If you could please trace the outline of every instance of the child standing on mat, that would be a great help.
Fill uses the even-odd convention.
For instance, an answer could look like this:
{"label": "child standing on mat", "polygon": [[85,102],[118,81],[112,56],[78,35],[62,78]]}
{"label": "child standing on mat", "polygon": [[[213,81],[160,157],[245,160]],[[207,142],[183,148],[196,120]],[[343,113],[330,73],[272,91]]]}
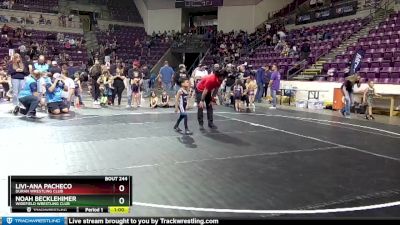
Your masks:
{"label": "child standing on mat", "polygon": [[254,105],[255,100],[255,96],[257,89],[257,84],[255,78],[256,77],[252,74],[249,79],[246,83],[246,87],[249,100],[249,107],[251,107],[254,112],[255,110],[255,103]]}
{"label": "child standing on mat", "polygon": [[190,84],[188,79],[186,78],[182,78],[181,81],[181,87],[178,91],[176,96],[175,111],[176,113],[180,112],[180,115],[174,127],[174,128],[177,132],[181,132],[182,131],[179,127],[180,121],[184,120],[185,131],[184,135],[191,135],[192,133],[188,128],[188,116],[186,111],[189,93]]}
{"label": "child standing on mat", "polygon": [[135,72],[134,77],[131,81],[131,88],[132,92],[133,106],[136,102],[136,108],[140,107],[141,100],[140,95],[140,82],[139,73]]}
{"label": "child standing on mat", "polygon": [[364,95],[363,100],[365,105],[366,103],[367,107],[365,114],[365,118],[368,120],[373,119],[375,119],[372,114],[373,102],[373,98],[376,97],[381,97],[380,95],[376,94],[373,81],[369,81],[368,84],[368,88],[364,91]]}
{"label": "child standing on mat", "polygon": [[233,93],[235,102],[235,111],[240,112],[241,108],[241,102],[243,95],[243,88],[240,80],[238,79],[237,78],[235,85],[233,89]]}

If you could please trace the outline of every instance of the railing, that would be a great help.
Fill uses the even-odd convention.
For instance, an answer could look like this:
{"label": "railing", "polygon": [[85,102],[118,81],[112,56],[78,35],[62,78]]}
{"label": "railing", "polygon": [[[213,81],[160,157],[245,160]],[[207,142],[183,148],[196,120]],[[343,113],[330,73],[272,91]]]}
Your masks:
{"label": "railing", "polygon": [[308,66],[308,60],[304,60],[302,61],[298,64],[301,67],[292,74],[289,74],[289,72],[296,68],[297,65],[295,65],[293,67],[289,68],[287,72],[286,77],[287,80],[291,80],[292,78],[296,76]]}
{"label": "railing", "polygon": [[265,40],[266,38],[269,34],[265,34],[260,38],[258,38],[252,42],[241,51],[242,56],[243,55],[247,55],[251,50],[256,48],[260,46]]}
{"label": "railing", "polygon": [[189,36],[183,37],[179,40],[173,41],[172,45],[171,46],[172,50],[180,52],[206,52],[209,47],[207,43],[203,40],[201,36],[193,35],[194,36]]}
{"label": "railing", "polygon": [[211,52],[211,48],[214,47],[210,44],[209,43],[209,47],[203,56],[200,60],[199,62],[202,63],[205,59],[210,53]]}
{"label": "railing", "polygon": [[195,60],[193,63],[187,71],[189,75],[191,75],[193,71],[201,61],[203,57],[202,58],[202,54],[199,54],[199,55]]}

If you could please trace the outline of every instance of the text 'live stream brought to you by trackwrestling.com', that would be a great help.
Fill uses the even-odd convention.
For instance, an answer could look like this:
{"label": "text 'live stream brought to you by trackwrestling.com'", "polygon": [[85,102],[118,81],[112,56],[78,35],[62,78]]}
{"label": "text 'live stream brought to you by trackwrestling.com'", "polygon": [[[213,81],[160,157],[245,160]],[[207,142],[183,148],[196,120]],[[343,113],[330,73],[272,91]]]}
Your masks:
{"label": "text 'live stream brought to you by trackwrestling.com'", "polygon": [[0,221],[3,223],[0,225],[149,225],[172,224],[194,224],[198,225],[215,224],[223,224],[219,219],[189,218],[179,218],[147,217],[143,218],[131,217],[66,217],[68,218],[60,217],[3,217]]}

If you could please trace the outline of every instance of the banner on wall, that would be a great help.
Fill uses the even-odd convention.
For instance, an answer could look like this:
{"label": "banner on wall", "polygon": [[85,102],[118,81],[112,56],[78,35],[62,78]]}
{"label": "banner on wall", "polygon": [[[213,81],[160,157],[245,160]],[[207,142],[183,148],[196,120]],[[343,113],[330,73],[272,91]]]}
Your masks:
{"label": "banner on wall", "polygon": [[298,14],[297,13],[296,20],[296,25],[310,23],[325,20],[327,20],[340,17],[352,15],[356,14],[357,10],[357,1],[352,1],[354,2],[349,2],[341,4],[336,5],[332,7],[328,8],[321,9],[314,11]]}

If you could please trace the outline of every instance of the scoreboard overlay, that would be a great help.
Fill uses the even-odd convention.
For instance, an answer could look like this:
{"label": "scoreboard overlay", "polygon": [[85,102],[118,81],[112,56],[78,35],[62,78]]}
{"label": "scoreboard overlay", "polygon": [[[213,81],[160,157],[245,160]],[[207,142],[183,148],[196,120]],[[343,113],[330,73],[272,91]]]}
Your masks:
{"label": "scoreboard overlay", "polygon": [[132,176],[8,176],[8,205],[13,213],[23,212],[24,213],[52,213],[56,212],[87,213],[128,213],[132,202]]}

